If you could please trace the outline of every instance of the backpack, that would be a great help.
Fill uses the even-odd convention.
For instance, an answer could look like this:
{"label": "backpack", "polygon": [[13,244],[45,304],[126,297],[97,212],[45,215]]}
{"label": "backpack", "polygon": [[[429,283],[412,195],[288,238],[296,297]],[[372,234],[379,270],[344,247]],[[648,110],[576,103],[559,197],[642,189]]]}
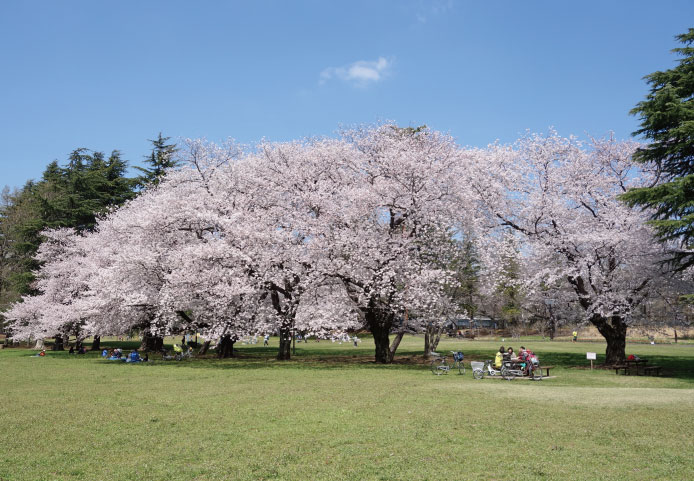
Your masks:
{"label": "backpack", "polygon": [[459,351],[454,353],[453,357],[455,361],[463,361],[464,357],[464,354],[461,352]]}

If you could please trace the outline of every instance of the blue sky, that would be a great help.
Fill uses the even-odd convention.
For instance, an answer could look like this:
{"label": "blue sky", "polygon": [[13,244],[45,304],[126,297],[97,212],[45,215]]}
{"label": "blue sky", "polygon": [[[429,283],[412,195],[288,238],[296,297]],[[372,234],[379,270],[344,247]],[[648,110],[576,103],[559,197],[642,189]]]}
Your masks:
{"label": "blue sky", "polygon": [[231,137],[243,143],[331,135],[341,126],[393,120],[402,125],[424,125],[453,134],[461,145],[482,146],[494,141],[511,142],[528,129],[541,132],[553,125],[562,135],[603,135],[612,129],[618,138],[627,138],[638,124],[627,112],[648,93],[643,75],[674,66],[674,36],[694,26],[694,2],[688,1],[422,1],[197,1],[1,1],[0,6],[0,185],[21,186],[27,179],[40,177],[46,164],[55,159],[63,163],[72,149],[83,147],[106,152],[119,148],[132,165],[141,163],[158,131],[174,138],[197,137],[219,140]]}

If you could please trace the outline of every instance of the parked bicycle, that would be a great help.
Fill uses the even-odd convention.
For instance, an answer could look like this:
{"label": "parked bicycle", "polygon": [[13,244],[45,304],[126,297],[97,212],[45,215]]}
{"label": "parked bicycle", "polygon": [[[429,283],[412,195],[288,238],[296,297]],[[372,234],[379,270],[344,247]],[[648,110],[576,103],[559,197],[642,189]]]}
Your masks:
{"label": "parked bicycle", "polygon": [[494,368],[492,360],[488,360],[484,362],[473,361],[470,363],[471,365],[473,377],[476,379],[482,379],[486,376],[494,376],[501,375],[501,371]]}
{"label": "parked bicycle", "polygon": [[492,359],[484,362],[471,362],[472,371],[474,379],[482,379],[486,376],[500,376],[509,381],[519,377],[528,377],[534,380],[542,380],[542,372],[539,363],[534,363],[529,361],[526,363],[521,363],[509,361],[504,361],[500,369],[495,369]]}
{"label": "parked bicycle", "polygon": [[528,377],[533,380],[542,380],[542,371],[540,367],[539,362],[535,363],[528,360],[523,362],[505,362],[501,370],[501,374],[503,378],[510,381],[516,378],[514,377]]}
{"label": "parked bicycle", "polygon": [[447,356],[436,353],[431,354],[436,357],[431,362],[430,367],[433,374],[437,375],[448,374],[453,369],[457,369],[460,374],[465,374],[464,355],[461,351],[449,351],[452,355],[452,359]]}

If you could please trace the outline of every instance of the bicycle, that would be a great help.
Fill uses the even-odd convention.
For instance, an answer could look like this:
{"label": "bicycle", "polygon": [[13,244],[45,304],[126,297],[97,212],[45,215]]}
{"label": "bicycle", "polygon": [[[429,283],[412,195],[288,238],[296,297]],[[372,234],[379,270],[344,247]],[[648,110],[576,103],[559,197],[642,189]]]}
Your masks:
{"label": "bicycle", "polygon": [[529,361],[525,361],[520,364],[516,364],[509,362],[504,362],[504,363],[501,369],[501,374],[504,379],[510,381],[518,377],[522,377],[526,376],[533,380],[542,380],[542,372],[539,363],[534,363]]}
{"label": "bicycle", "polygon": [[488,360],[484,362],[471,361],[471,365],[473,378],[478,380],[482,379],[486,376],[494,376],[501,375],[501,370],[494,369],[492,360]]}
{"label": "bicycle", "polygon": [[453,369],[457,369],[460,374],[465,374],[464,355],[461,351],[449,351],[453,356],[453,362],[450,362],[447,356],[436,353],[431,353],[436,357],[431,361],[430,368],[433,374],[437,375],[448,374]]}

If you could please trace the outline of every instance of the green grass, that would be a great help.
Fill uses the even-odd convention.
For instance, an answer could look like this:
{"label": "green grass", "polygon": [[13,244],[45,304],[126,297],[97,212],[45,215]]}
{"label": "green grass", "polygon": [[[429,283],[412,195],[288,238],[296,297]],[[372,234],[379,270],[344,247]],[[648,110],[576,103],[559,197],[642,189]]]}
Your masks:
{"label": "green grass", "polygon": [[[689,480],[693,469],[691,434],[694,430],[694,347],[674,345],[629,345],[627,350],[664,367],[668,375],[659,378],[616,376],[613,371],[586,369],[585,351],[604,353],[604,344],[522,341],[540,355],[543,364],[555,364],[554,378],[541,381],[473,380],[469,369],[467,375],[433,376],[420,361],[422,337],[405,338],[396,365],[382,366],[372,364],[373,345],[367,337],[359,348],[323,341],[297,344],[297,355],[290,363],[272,360],[277,340],[273,339],[270,347],[238,345],[239,359],[225,360],[205,359],[132,365],[102,360],[95,353],[79,356],[49,352],[46,358],[31,357],[33,350],[0,350],[0,480],[261,480],[503,480],[514,479]],[[491,358],[501,342],[444,340],[438,351],[464,350],[467,360]],[[106,341],[106,345],[137,346],[133,343]]]}

